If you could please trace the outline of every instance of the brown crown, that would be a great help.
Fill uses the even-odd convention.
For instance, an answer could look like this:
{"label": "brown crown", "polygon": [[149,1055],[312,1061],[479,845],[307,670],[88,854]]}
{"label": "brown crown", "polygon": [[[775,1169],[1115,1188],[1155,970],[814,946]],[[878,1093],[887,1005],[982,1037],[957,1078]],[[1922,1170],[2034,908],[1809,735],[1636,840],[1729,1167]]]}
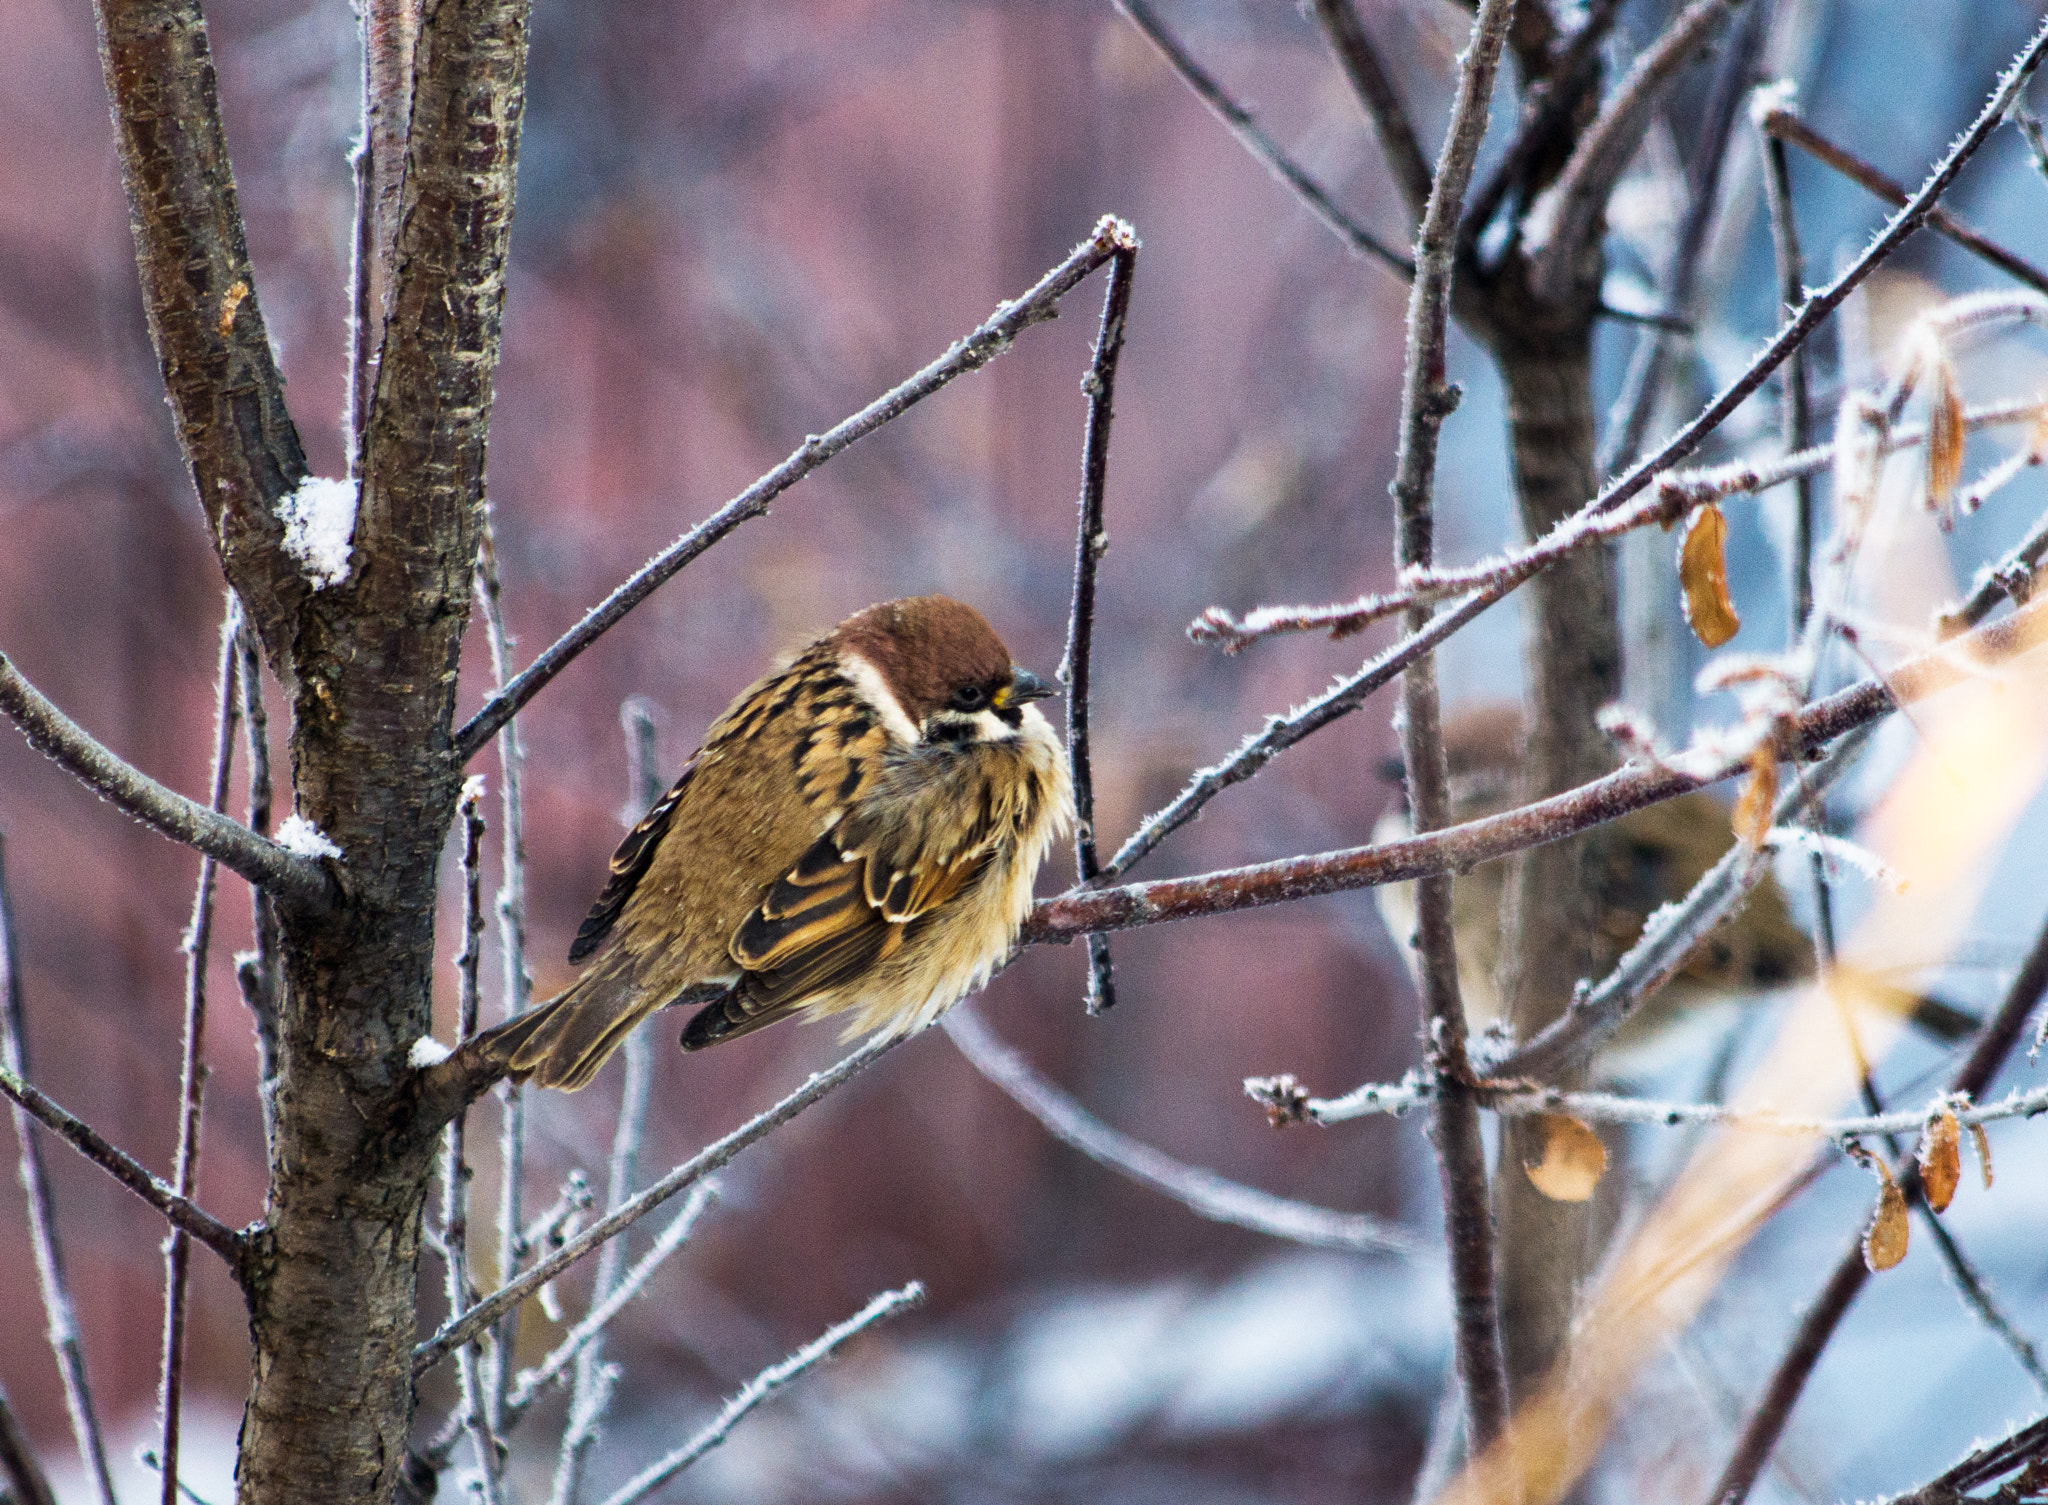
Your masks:
{"label": "brown crown", "polygon": [[918,721],[947,703],[958,690],[968,685],[995,686],[1010,677],[1012,664],[1007,649],[983,617],[972,608],[945,596],[931,595],[881,603],[848,617],[831,635],[843,651],[854,651],[873,665],[912,721]]}

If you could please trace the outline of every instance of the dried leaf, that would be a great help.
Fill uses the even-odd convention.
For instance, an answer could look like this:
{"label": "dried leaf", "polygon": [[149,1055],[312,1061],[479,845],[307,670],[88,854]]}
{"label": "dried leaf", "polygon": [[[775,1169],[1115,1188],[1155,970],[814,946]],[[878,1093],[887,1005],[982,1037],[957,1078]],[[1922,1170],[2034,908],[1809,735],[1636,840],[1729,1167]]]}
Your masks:
{"label": "dried leaf", "polygon": [[1925,1197],[1930,1207],[1937,1213],[1947,1210],[1960,1181],[1960,1127],[1956,1115],[1945,1109],[1925,1128],[1917,1154]]}
{"label": "dried leaf", "polygon": [[1771,829],[1778,782],[1776,759],[1771,745],[1766,742],[1759,745],[1751,755],[1749,777],[1737,799],[1732,815],[1732,826],[1737,837],[1752,851],[1760,849]]}
{"label": "dried leaf", "polygon": [[1985,1190],[1990,1190],[1993,1184],[1993,1170],[1988,1134],[1981,1123],[1971,1123],[1969,1129],[1980,1164],[1982,1185]]}
{"label": "dried leaf", "polygon": [[1936,345],[1929,358],[1931,377],[1925,460],[1926,482],[1925,505],[1946,518],[1963,467],[1965,439],[1964,410],[1953,365]]}
{"label": "dried leaf", "polygon": [[1907,1204],[1904,1196],[1886,1168],[1879,1164],[1878,1168],[1883,1181],[1879,1202],[1863,1240],[1863,1251],[1866,1264],[1874,1273],[1896,1267],[1904,1258],[1908,1249],[1910,1222]]}
{"label": "dried leaf", "polygon": [[1686,622],[1706,647],[1715,649],[1730,641],[1741,625],[1728,590],[1725,553],[1727,526],[1719,507],[1710,504],[1694,510],[1679,549],[1678,565]]}
{"label": "dried leaf", "polygon": [[1581,1202],[1588,1200],[1607,1165],[1606,1149],[1596,1133],[1586,1124],[1570,1115],[1544,1114],[1538,1120],[1544,1132],[1542,1157],[1537,1163],[1524,1163],[1530,1181],[1545,1196],[1556,1201]]}

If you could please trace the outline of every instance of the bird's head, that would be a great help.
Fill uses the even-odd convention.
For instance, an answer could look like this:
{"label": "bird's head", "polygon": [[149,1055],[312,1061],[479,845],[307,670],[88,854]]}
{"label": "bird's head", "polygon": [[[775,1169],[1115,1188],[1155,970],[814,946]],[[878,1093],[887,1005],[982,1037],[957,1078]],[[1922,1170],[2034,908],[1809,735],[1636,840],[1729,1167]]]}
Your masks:
{"label": "bird's head", "polygon": [[1013,663],[1001,640],[977,610],[949,598],[933,595],[880,603],[852,616],[834,632],[842,664],[902,742],[929,744],[1003,740],[1017,735],[1030,702],[1058,693],[1056,686]]}

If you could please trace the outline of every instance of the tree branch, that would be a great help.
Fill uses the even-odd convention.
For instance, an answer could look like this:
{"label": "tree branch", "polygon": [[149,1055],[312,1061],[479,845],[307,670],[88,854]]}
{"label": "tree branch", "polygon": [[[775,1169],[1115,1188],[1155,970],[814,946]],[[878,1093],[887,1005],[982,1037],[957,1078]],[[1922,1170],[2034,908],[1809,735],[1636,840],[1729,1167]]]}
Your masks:
{"label": "tree branch", "polygon": [[1409,260],[1363,227],[1336,204],[1327,190],[1285,153],[1259,124],[1251,111],[1231,97],[1216,78],[1201,66],[1175,37],[1146,0],[1112,0],[1118,10],[1142,32],[1190,89],[1270,174],[1293,191],[1313,215],[1357,253],[1369,255],[1405,280],[1414,274]]}
{"label": "tree branch", "polygon": [[308,581],[283,548],[284,528],[275,504],[308,477],[308,467],[284,398],[283,383],[261,312],[221,119],[207,26],[198,0],[97,0],[101,64],[112,107],[145,309],[180,444],[227,580],[242,599],[274,665],[290,673],[295,620],[310,591]]}
{"label": "tree branch", "polygon": [[[1454,1313],[1454,1354],[1473,1451],[1486,1449],[1507,1425],[1509,1398],[1495,1270],[1494,1233],[1486,1159],[1470,1077],[1452,922],[1450,876],[1438,873],[1416,883],[1425,1056],[1441,1085],[1430,1134],[1437,1154]],[[1515,0],[1481,0],[1463,58],[1449,124],[1418,233],[1416,267],[1405,322],[1404,380],[1395,476],[1389,488],[1396,510],[1396,561],[1398,568],[1427,568],[1433,559],[1433,498],[1439,431],[1461,396],[1446,378],[1449,307],[1461,212],[1478,151],[1487,129],[1494,79],[1515,12]],[[1433,658],[1425,653],[1405,667],[1399,722],[1412,827],[1423,836],[1448,824],[1448,775]],[[1429,626],[1429,613],[1418,607],[1406,619],[1411,634]]]}
{"label": "tree branch", "polygon": [[1391,176],[1414,224],[1419,225],[1426,208],[1432,181],[1431,168],[1420,147],[1416,131],[1378,49],[1366,31],[1351,0],[1312,0],[1312,15],[1324,33],[1378,137]]}
{"label": "tree branch", "polygon": [[766,513],[771,502],[830,458],[967,372],[974,371],[998,356],[1029,326],[1057,316],[1059,302],[1092,272],[1138,242],[1130,226],[1113,216],[1105,216],[1086,240],[1016,300],[1001,305],[990,318],[921,371],[821,435],[812,435],[782,462],[647,563],[497,693],[455,734],[454,757],[465,762],[549,681],[663,583],[742,523]]}
{"label": "tree branch", "polygon": [[295,853],[149,778],[96,741],[30,684],[4,654],[0,654],[0,710],[11,718],[31,745],[115,806],[172,839],[192,847],[289,904],[309,913],[323,912],[335,901],[335,884],[319,860]]}
{"label": "tree branch", "polygon": [[17,1505],[57,1505],[56,1497],[35,1455],[31,1441],[8,1403],[4,1390],[0,1390],[0,1475],[4,1477]]}
{"label": "tree branch", "polygon": [[863,1330],[923,1302],[925,1287],[914,1281],[904,1287],[875,1297],[858,1313],[835,1326],[751,1380],[728,1400],[717,1417],[689,1442],[641,1472],[606,1500],[603,1505],[633,1505],[724,1441],[743,1416],[802,1373],[833,1354],[844,1343]]}
{"label": "tree branch", "polygon": [[[1089,398],[1089,416],[1085,436],[1073,592],[1068,639],[1057,677],[1067,686],[1067,745],[1074,799],[1077,878],[1084,885],[1095,879],[1100,871],[1097,851],[1090,749],[1091,663],[1098,565],[1109,545],[1104,516],[1109,437],[1113,413],[1115,379],[1128,313],[1136,249],[1120,249],[1112,259],[1099,334],[1083,387]],[[1106,1012],[1116,1001],[1108,938],[1094,934],[1088,938],[1089,970],[1085,1008],[1091,1016]]]}
{"label": "tree branch", "polygon": [[[1958,1505],[1967,1492],[2048,1456],[2048,1417],[2039,1418],[1997,1442],[1976,1449],[1946,1471],[1918,1489],[1887,1498],[1879,1505]],[[2002,1490],[1990,1499],[2025,1498],[2029,1495]]]}
{"label": "tree branch", "polygon": [[1601,220],[1614,187],[1636,153],[1654,117],[1654,108],[1666,87],[1744,0],[1692,0],[1651,47],[1645,50],[1575,146],[1557,180],[1530,211],[1523,230],[1531,260],[1530,281],[1540,297],[1550,301],[1562,295],[1570,273],[1570,262],[1584,253]]}
{"label": "tree branch", "polygon": [[[814,1074],[779,1102],[704,1149],[550,1255],[499,1288],[459,1318],[450,1320],[430,1339],[418,1345],[413,1352],[413,1374],[415,1379],[565,1270],[670,1199],[724,1166],[741,1150],[789,1120],[909,1037],[895,1035],[872,1039],[825,1071]],[[455,1066],[455,1056],[442,1066]]]}
{"label": "tree branch", "polygon": [[1414,1256],[1423,1252],[1422,1242],[1408,1231],[1366,1214],[1341,1213],[1279,1197],[1185,1164],[1105,1124],[1032,1069],[1019,1053],[1001,1041],[969,1006],[959,1005],[942,1016],[941,1027],[972,1066],[1041,1124],[1051,1135],[1108,1169],[1177,1201],[1200,1217],[1312,1247]]}
{"label": "tree branch", "polygon": [[[1896,208],[1908,203],[1909,192],[1864,159],[1822,135],[1785,103],[1763,110],[1757,122],[1771,139],[1792,144]],[[2029,287],[2048,293],[2048,274],[1969,227],[1947,210],[1936,207],[1925,216],[1927,227]]]}

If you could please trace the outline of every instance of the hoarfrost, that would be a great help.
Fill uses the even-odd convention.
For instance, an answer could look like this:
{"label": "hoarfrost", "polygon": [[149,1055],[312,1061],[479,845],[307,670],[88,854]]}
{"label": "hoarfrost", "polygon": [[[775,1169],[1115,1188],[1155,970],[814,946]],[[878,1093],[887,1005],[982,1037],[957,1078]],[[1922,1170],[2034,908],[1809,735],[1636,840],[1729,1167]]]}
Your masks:
{"label": "hoarfrost", "polygon": [[303,482],[296,490],[279,499],[275,512],[285,528],[284,546],[316,590],[343,583],[350,573],[353,532],[357,518],[358,489],[354,481],[312,477]]}

